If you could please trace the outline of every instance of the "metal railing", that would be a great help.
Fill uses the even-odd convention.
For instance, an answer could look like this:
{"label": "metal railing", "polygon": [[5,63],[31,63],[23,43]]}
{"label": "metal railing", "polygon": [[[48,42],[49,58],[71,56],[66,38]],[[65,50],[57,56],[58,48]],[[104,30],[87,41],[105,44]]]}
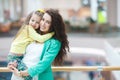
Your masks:
{"label": "metal railing", "polygon": [[[116,71],[120,70],[120,66],[64,66],[62,67],[52,67],[52,69],[54,72],[59,71],[63,71],[67,72],[72,71]],[[6,67],[0,67],[0,72],[10,72],[10,70]]]}

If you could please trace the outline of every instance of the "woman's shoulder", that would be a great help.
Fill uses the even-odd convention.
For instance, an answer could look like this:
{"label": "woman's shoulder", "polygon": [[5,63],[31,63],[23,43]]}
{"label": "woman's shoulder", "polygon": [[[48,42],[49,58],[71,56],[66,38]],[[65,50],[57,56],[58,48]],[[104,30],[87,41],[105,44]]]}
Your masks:
{"label": "woman's shoulder", "polygon": [[48,46],[48,45],[52,47],[53,48],[55,48],[59,49],[61,45],[61,42],[58,40],[54,38],[49,39],[48,41],[46,41],[45,45]]}
{"label": "woman's shoulder", "polygon": [[54,38],[49,39],[47,42],[52,42],[50,43],[57,44],[55,43],[60,44],[62,43],[58,40]]}

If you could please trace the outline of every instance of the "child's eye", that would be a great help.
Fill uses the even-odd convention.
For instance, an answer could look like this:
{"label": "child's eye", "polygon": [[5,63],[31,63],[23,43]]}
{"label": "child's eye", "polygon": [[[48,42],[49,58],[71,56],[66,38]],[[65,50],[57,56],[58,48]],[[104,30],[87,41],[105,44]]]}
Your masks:
{"label": "child's eye", "polygon": [[32,22],[34,21],[33,19]]}

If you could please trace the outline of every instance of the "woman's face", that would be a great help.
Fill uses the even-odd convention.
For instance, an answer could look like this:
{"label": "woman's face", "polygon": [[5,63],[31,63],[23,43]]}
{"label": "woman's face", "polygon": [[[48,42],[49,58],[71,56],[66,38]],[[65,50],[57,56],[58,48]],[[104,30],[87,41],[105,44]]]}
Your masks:
{"label": "woman's face", "polygon": [[48,32],[51,25],[52,20],[50,15],[46,13],[43,15],[43,17],[40,23],[40,31],[44,32],[42,33],[47,33]]}

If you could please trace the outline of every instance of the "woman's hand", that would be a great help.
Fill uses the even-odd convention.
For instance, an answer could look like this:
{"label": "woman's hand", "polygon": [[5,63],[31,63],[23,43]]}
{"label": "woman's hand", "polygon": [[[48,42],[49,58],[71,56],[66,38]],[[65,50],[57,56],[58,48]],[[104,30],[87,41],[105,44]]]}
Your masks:
{"label": "woman's hand", "polygon": [[29,75],[27,70],[22,71],[18,71],[18,69],[11,65],[10,67],[10,71],[14,73],[16,76],[20,76],[20,77],[24,76],[28,76]]}
{"label": "woman's hand", "polygon": [[17,67],[17,61],[13,61],[15,62],[9,62],[7,66],[8,67],[11,65],[15,67]]}
{"label": "woman's hand", "polygon": [[15,61],[13,62],[9,62],[7,66],[10,71],[12,70],[12,67],[17,67],[17,62]]}
{"label": "woman's hand", "polygon": [[8,63],[7,67],[9,68],[11,72],[12,72],[17,76],[28,76],[29,75],[27,70],[22,71],[18,71],[17,67],[16,69],[17,65],[17,62],[16,61]]}
{"label": "woman's hand", "polygon": [[12,65],[8,66],[11,68],[9,68],[11,72],[12,72],[17,76],[23,77],[22,76],[22,75],[20,71],[18,71],[18,69]]}

